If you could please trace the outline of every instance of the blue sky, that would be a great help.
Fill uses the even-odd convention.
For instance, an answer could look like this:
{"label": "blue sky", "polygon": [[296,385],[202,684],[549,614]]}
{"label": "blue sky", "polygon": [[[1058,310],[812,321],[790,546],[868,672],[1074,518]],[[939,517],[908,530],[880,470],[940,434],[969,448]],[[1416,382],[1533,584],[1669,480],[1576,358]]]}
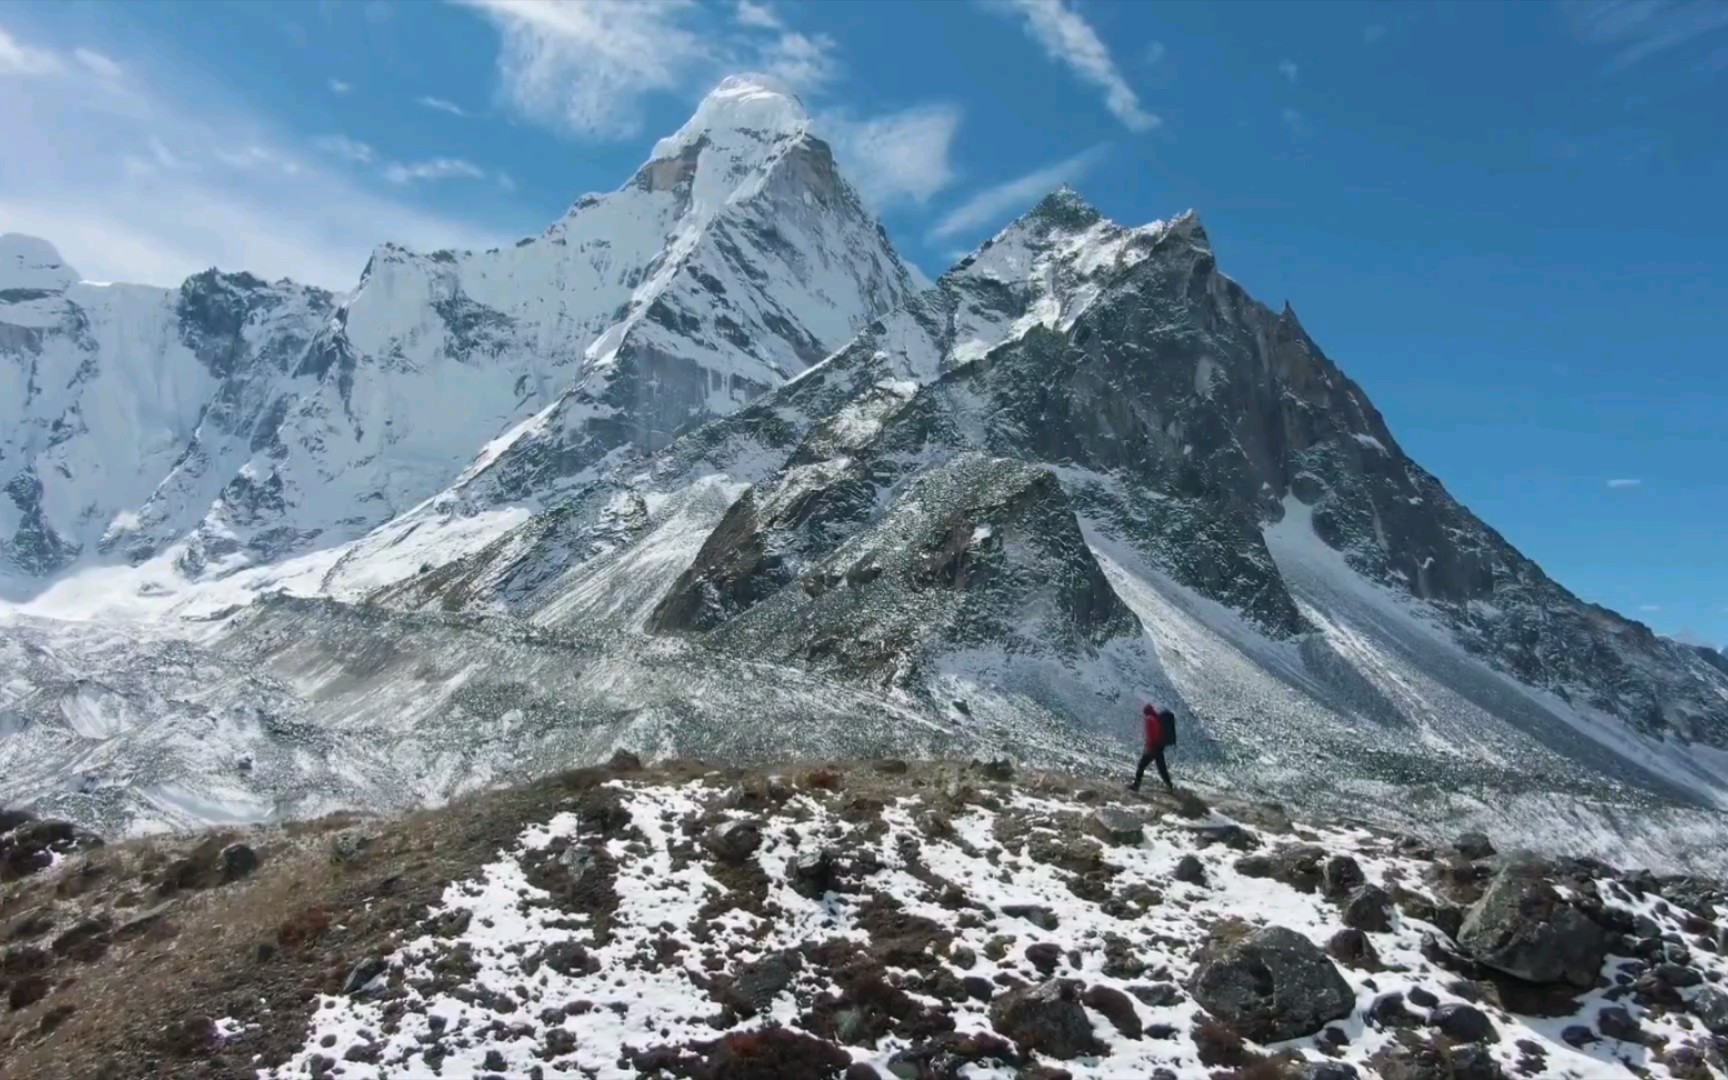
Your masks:
{"label": "blue sky", "polygon": [[1070,181],[1113,218],[1136,223],[1199,209],[1225,270],[1274,307],[1288,299],[1325,350],[1367,389],[1406,448],[1475,510],[1575,591],[1671,633],[1728,643],[1728,11],[1716,0],[1485,4],[1122,3],[1068,0],[914,3],[398,3],[368,0],[278,5],[198,2],[2,6],[0,23],[0,229],[49,237],[88,278],[170,282],[209,264],[350,286],[373,245],[388,238],[420,247],[487,245],[540,231],[583,192],[615,188],[718,78],[732,70],[769,70],[795,85],[903,252],[933,275],[1059,182]]}

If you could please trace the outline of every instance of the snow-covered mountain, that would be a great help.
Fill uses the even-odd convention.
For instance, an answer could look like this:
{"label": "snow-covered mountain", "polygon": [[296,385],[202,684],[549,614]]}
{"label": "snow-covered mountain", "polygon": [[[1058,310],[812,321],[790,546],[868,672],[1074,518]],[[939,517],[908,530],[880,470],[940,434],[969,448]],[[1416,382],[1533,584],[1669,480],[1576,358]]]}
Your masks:
{"label": "snow-covered mountain", "polygon": [[[1417,828],[1482,820],[1531,841],[1693,865],[1728,833],[1728,670],[1716,659],[1568,594],[1403,453],[1378,411],[1285,310],[1265,308],[1222,272],[1196,215],[1124,228],[1063,188],[921,291],[788,94],[757,78],[726,81],[619,192],[585,199],[543,235],[506,250],[420,255],[384,246],[347,298],[211,272],[172,292],[81,285],[45,245],[9,239],[0,342],[22,385],[56,371],[65,407],[22,413],[6,452],[10,570],[33,600],[0,637],[19,674],[0,681],[0,799],[32,800],[105,828],[299,812],[340,801],[391,808],[629,748],[703,757],[990,751],[1075,768],[1124,754],[1141,700],[1171,702],[1183,716],[1182,770],[1237,789]],[[143,464],[74,419],[124,400],[151,375],[141,420],[167,449]],[[78,630],[53,617],[96,612],[117,595],[203,620]],[[119,337],[106,296],[144,296]]]}
{"label": "snow-covered mountain", "polygon": [[913,292],[913,280],[790,94],[759,77],[726,80],[620,191],[583,198],[543,234],[499,250],[418,254],[389,243],[377,249],[349,297],[210,271],[174,290],[84,285],[44,242],[9,235],[0,254],[0,369],[17,391],[6,395],[5,516],[0,522],[9,569],[33,576],[57,572],[83,557],[140,560],[173,546],[181,572],[196,578],[352,540],[456,482],[469,500],[535,499],[620,446],[654,449],[702,419],[727,413],[814,363]]}

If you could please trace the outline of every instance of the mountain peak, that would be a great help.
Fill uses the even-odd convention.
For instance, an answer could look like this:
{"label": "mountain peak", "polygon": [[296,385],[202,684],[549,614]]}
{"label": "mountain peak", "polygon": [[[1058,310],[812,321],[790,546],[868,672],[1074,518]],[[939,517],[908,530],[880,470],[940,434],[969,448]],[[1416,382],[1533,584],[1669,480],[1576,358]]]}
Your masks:
{"label": "mountain peak", "polygon": [[791,89],[773,77],[754,73],[728,75],[704,98],[688,121],[675,134],[657,142],[651,156],[654,161],[676,157],[699,138],[706,137],[710,143],[734,143],[739,137],[759,143],[770,143],[803,135],[809,128],[810,120],[803,104]]}
{"label": "mountain peak", "polygon": [[0,292],[17,290],[59,292],[80,280],[80,275],[64,261],[55,247],[46,240],[25,234],[8,233],[0,235]]}
{"label": "mountain peak", "polygon": [[1103,219],[1102,213],[1092,205],[1071,185],[1064,183],[1047,195],[1029,212],[1028,217],[1069,229],[1084,229]]}

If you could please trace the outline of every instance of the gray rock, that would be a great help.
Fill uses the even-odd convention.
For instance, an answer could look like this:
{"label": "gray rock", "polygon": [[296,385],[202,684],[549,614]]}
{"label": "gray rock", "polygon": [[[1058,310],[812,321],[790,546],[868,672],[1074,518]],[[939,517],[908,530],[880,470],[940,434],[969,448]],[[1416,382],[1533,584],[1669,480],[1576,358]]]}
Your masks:
{"label": "gray rock", "polygon": [[1392,925],[1392,900],[1385,890],[1376,885],[1366,884],[1355,889],[1344,906],[1342,917],[1346,927],[1366,932],[1379,933],[1388,932]]}
{"label": "gray rock", "polygon": [[250,875],[260,865],[261,861],[255,850],[245,843],[234,843],[223,848],[218,855],[218,864],[223,882],[233,882]]}
{"label": "gray rock", "polygon": [[761,843],[760,829],[752,819],[738,818],[722,822],[708,830],[706,838],[707,847],[723,862],[741,863],[749,859]]}
{"label": "gray rock", "polygon": [[1179,859],[1172,875],[1176,881],[1199,885],[1205,885],[1208,881],[1204,865],[1194,854],[1186,854]]}
{"label": "gray rock", "polygon": [[1687,1006],[1689,1010],[1708,1030],[1717,1035],[1728,1035],[1728,994],[1714,986],[1704,988],[1691,997]]}
{"label": "gray rock", "polygon": [[1022,904],[1011,904],[1002,906],[1002,913],[1010,917],[1023,919],[1036,926],[1047,931],[1055,930],[1059,925],[1059,918],[1048,908],[1040,905]]}
{"label": "gray rock", "polygon": [[373,992],[374,984],[384,976],[388,970],[388,963],[382,957],[367,957],[353,966],[345,978],[341,988],[341,994],[355,996]]}
{"label": "gray rock", "polygon": [[1094,1035],[1091,1022],[1081,1002],[1078,984],[1068,980],[1052,979],[1036,986],[1017,989],[997,997],[990,1005],[989,1016],[993,1029],[1022,1048],[1065,1060],[1104,1052],[1104,1048]]}
{"label": "gray rock", "polygon": [[1455,850],[1469,860],[1478,860],[1490,858],[1498,852],[1487,836],[1480,832],[1466,832],[1457,837],[1453,845]]}
{"label": "gray rock", "polygon": [[1605,1036],[1626,1042],[1643,1043],[1643,1029],[1624,1006],[1610,1006],[1600,1009],[1597,1015],[1596,1027]]}
{"label": "gray rock", "polygon": [[336,833],[331,839],[329,847],[331,861],[338,863],[346,863],[358,860],[377,838],[369,831],[361,828],[349,828]]}
{"label": "gray rock", "polygon": [[1140,1039],[1143,1029],[1142,1022],[1130,998],[1125,994],[1111,987],[1099,984],[1088,987],[1082,997],[1084,1004],[1104,1016],[1122,1036],[1132,1039]]}
{"label": "gray rock", "polygon": [[1143,825],[1139,819],[1120,809],[1105,807],[1095,811],[1087,820],[1088,831],[1106,842],[1117,844],[1138,844],[1144,841]]}
{"label": "gray rock", "polygon": [[813,899],[821,897],[833,887],[838,862],[833,851],[827,848],[809,848],[801,851],[788,862],[787,873],[791,887],[800,895]]}
{"label": "gray rock", "polygon": [[1293,1070],[1285,1074],[1292,1080],[1359,1080],[1360,1073],[1355,1066],[1345,1062],[1325,1061],[1321,1062],[1305,1061],[1294,1066]]}
{"label": "gray rock", "polygon": [[1654,971],[1656,978],[1666,985],[1678,989],[1682,989],[1700,985],[1703,981],[1703,975],[1695,969],[1679,963],[1666,962],[1657,965]]}
{"label": "gray rock", "polygon": [[1429,1044],[1416,1045],[1394,1042],[1377,1052],[1369,1061],[1370,1068],[1383,1080],[1504,1080],[1506,1074],[1490,1053],[1482,1045],[1472,1044],[1442,1048]]}
{"label": "gray rock", "polygon": [[1463,1043],[1491,1042],[1499,1040],[1498,1032],[1486,1013],[1472,1005],[1457,1003],[1449,1003],[1433,1009],[1429,1017],[1429,1024],[1456,1042]]}
{"label": "gray rock", "polygon": [[1201,1006],[1242,1035],[1257,1042],[1273,1042],[1312,1034],[1329,1022],[1349,1015],[1354,1007],[1355,994],[1329,958],[1307,938],[1287,928],[1273,926],[1221,937],[1217,933],[1196,953],[1196,968],[1187,988]]}
{"label": "gray rock", "polygon": [[1373,944],[1362,930],[1348,927],[1337,931],[1328,941],[1326,952],[1335,960],[1348,966],[1373,970],[1380,966],[1380,958]]}
{"label": "gray rock", "polygon": [[1340,900],[1351,895],[1367,881],[1358,863],[1352,856],[1339,854],[1329,857],[1322,866],[1321,886],[1324,893],[1329,899]]}
{"label": "gray rock", "polygon": [[1495,970],[1530,982],[1544,984],[1566,982],[1582,988],[1595,984],[1608,948],[1604,930],[1567,901],[1533,868],[1525,864],[1510,864],[1494,876],[1480,900],[1470,907],[1457,939],[1460,947],[1471,958]]}

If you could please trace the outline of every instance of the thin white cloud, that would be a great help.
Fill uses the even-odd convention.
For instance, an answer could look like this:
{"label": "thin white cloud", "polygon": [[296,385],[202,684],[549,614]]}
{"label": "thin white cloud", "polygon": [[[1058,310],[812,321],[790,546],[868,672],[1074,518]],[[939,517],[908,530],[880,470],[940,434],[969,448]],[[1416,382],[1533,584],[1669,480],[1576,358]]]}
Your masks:
{"label": "thin white cloud", "polygon": [[952,184],[957,176],[952,160],[952,144],[962,118],[961,109],[951,105],[927,105],[857,121],[839,113],[818,117],[815,130],[831,143],[845,173],[867,202],[879,210],[898,203],[923,203]]}
{"label": "thin white cloud", "polygon": [[1159,118],[1142,107],[1138,96],[1117,67],[1108,49],[1093,26],[1064,0],[987,0],[990,8],[1015,14],[1022,18],[1027,34],[1040,45],[1051,59],[1067,67],[1080,80],[1091,84],[1103,92],[1105,107],[1132,131],[1147,131],[1160,125]]}
{"label": "thin white cloud", "polygon": [[1371,24],[1364,27],[1362,31],[1362,39],[1364,44],[1371,45],[1376,43],[1384,37],[1388,31],[1386,26],[1379,24]]}
{"label": "thin white cloud", "polygon": [[1293,107],[1284,107],[1280,113],[1280,118],[1285,127],[1293,137],[1300,138],[1306,136],[1309,131],[1305,115]]}
{"label": "thin white cloud", "polygon": [[31,47],[13,37],[4,27],[0,27],[0,76],[28,77],[53,75],[62,72],[65,66],[60,56],[52,51]]}
{"label": "thin white cloud", "polygon": [[313,145],[319,150],[333,157],[355,164],[369,164],[376,158],[375,150],[367,143],[353,139],[344,135],[336,134],[323,136],[313,140]]}
{"label": "thin white cloud", "polygon": [[1145,61],[1148,66],[1157,66],[1166,58],[1168,50],[1163,42],[1155,40],[1149,43],[1145,51]]}
{"label": "thin white cloud", "polygon": [[782,31],[771,40],[761,45],[758,59],[753,63],[756,68],[779,79],[804,92],[819,90],[839,77],[841,69],[834,40],[826,35],[819,34],[812,36],[794,31]]}
{"label": "thin white cloud", "polygon": [[327,82],[327,87],[331,93],[341,96],[349,94],[353,88],[351,84],[340,79],[334,78],[330,78]]}
{"label": "thin white cloud", "polygon": [[1102,158],[1106,147],[1097,146],[1071,157],[1017,178],[979,192],[943,216],[932,228],[929,235],[931,241],[946,240],[961,234],[974,232],[984,227],[999,227],[1009,215],[1025,209],[1061,185],[1079,180]]}
{"label": "thin white cloud", "polygon": [[1285,59],[1279,62],[1277,69],[1286,80],[1292,84],[1298,83],[1299,78],[1299,68],[1295,60]]}
{"label": "thin white cloud", "polygon": [[1584,41],[1613,48],[1606,70],[1612,72],[1628,69],[1655,55],[1701,42],[1710,42],[1720,49],[1728,31],[1728,3],[1687,0],[1569,0],[1564,6],[1574,33]]}
{"label": "thin white cloud", "polygon": [[123,78],[124,72],[120,65],[104,54],[88,48],[81,47],[73,49],[73,56],[87,70],[101,78],[115,80]]}
{"label": "thin white cloud", "polygon": [[1638,478],[1611,478],[1606,481],[1606,486],[1611,489],[1624,489],[1637,487],[1642,485],[1642,480]]}
{"label": "thin white cloud", "polygon": [[[521,231],[520,227],[488,228],[432,213],[367,190],[352,175],[324,165],[255,116],[240,110],[223,86],[176,80],[171,93],[153,75],[148,54],[114,56],[124,80],[92,78],[89,61],[0,34],[0,76],[32,78],[27,90],[0,78],[0,144],[0,229],[44,236],[88,279],[174,285],[210,265],[344,289],[352,287],[373,246],[390,239],[422,249],[490,246]],[[299,164],[298,174],[261,166],[266,158]],[[243,170],[219,155],[256,165]]]}
{"label": "thin white cloud", "polygon": [[517,189],[517,185],[511,174],[501,170],[495,174],[495,180],[499,187],[504,190],[510,192],[515,192]]}
{"label": "thin white cloud", "polygon": [[433,96],[422,96],[416,99],[416,103],[426,108],[446,113],[457,117],[468,118],[471,114],[459,105],[446,99]]}
{"label": "thin white cloud", "polygon": [[442,157],[419,162],[405,163],[391,163],[385,169],[383,175],[392,183],[400,185],[423,181],[434,181],[446,179],[480,179],[486,177],[486,171],[473,163],[463,159]]}
{"label": "thin white cloud", "polygon": [[248,145],[232,149],[220,148],[211,152],[217,160],[233,168],[249,171],[264,168],[277,169],[290,176],[298,174],[300,167],[297,161],[269,148],[258,145]]}
{"label": "thin white cloud", "polygon": [[753,0],[737,0],[734,11],[734,16],[739,25],[768,30],[781,30],[784,25],[781,19],[768,4],[753,2]]}
{"label": "thin white cloud", "polygon": [[1640,604],[1638,609],[1642,612],[1651,613],[1659,612],[1662,610],[1661,605],[1657,604]]}
{"label": "thin white cloud", "polygon": [[686,23],[696,7],[690,0],[592,0],[586,3],[557,5],[521,0],[458,0],[488,17],[503,35],[498,66],[504,100],[529,119],[581,135],[605,138],[631,137],[640,131],[644,98],[653,93],[679,90],[689,85],[692,69],[712,68],[715,46]]}

